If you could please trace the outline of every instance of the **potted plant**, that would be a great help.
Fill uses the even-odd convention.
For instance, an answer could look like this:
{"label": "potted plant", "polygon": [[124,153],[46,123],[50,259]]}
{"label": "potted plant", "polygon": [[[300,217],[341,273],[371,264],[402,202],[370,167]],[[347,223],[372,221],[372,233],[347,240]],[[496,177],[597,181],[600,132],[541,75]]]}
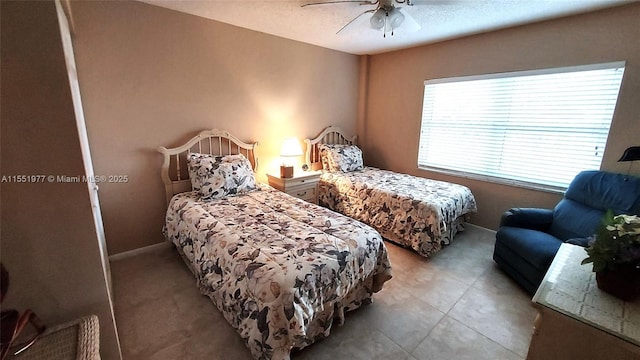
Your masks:
{"label": "potted plant", "polygon": [[609,210],[604,216],[602,224],[598,228],[594,238],[590,239],[589,245],[586,249],[588,257],[583,260],[582,264],[592,263],[598,287],[602,290],[622,299],[628,301],[635,299],[640,293],[640,218],[636,215],[615,215]]}

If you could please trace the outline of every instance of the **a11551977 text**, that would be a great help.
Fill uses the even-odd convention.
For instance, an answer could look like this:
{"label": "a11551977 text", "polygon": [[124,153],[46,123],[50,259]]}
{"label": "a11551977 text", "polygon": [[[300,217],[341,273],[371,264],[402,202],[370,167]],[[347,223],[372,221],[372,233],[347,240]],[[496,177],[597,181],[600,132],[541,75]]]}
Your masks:
{"label": "a11551977 text", "polygon": [[85,182],[98,183],[127,183],[129,179],[128,175],[95,175],[91,176],[81,175],[76,176],[62,175],[55,175],[34,174],[30,175],[1,175],[1,183],[78,183]]}

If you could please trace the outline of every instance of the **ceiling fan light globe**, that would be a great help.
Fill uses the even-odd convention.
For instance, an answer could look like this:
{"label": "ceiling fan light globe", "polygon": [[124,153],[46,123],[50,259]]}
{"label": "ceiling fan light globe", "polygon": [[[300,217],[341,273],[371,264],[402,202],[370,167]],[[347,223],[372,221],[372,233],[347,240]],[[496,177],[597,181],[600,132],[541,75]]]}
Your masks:
{"label": "ceiling fan light globe", "polygon": [[382,29],[385,25],[385,19],[386,13],[381,9],[376,10],[370,20],[371,27],[375,29]]}
{"label": "ceiling fan light globe", "polygon": [[398,28],[404,21],[405,17],[399,9],[395,8],[393,8],[393,10],[389,12],[389,21],[391,28]]}

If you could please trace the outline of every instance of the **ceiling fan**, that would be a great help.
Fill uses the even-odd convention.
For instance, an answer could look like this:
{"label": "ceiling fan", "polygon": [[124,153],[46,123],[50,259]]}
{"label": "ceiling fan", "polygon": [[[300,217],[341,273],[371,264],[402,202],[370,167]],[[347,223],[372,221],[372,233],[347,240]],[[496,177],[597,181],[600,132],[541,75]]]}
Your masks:
{"label": "ceiling fan", "polygon": [[365,11],[354,18],[336,32],[338,34],[363,15],[368,14],[373,14],[370,20],[370,27],[376,30],[383,30],[383,38],[389,32],[394,36],[394,30],[401,26],[407,19],[407,23],[411,23],[413,30],[419,30],[420,26],[411,16],[400,7],[396,7],[395,4],[405,4],[408,6],[414,6],[412,0],[372,0],[368,1],[360,0],[335,0],[337,1],[314,2],[301,5],[301,7],[347,3],[355,3],[366,6],[369,5],[377,7]]}

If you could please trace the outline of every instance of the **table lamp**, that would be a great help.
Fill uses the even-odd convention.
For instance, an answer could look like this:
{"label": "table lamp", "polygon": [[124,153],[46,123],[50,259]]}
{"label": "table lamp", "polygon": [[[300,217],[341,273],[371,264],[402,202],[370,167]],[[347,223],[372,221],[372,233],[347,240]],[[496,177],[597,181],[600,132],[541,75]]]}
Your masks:
{"label": "table lamp", "polygon": [[621,157],[618,161],[619,162],[629,162],[629,165],[626,176],[628,176],[630,172],[632,163],[634,161],[640,160],[640,146],[633,146],[626,149]]}
{"label": "table lamp", "polygon": [[296,138],[288,138],[283,141],[281,149],[280,155],[283,159],[283,163],[280,168],[280,178],[289,178],[293,177],[294,169],[293,162],[293,158],[303,155],[302,149],[299,142]]}

